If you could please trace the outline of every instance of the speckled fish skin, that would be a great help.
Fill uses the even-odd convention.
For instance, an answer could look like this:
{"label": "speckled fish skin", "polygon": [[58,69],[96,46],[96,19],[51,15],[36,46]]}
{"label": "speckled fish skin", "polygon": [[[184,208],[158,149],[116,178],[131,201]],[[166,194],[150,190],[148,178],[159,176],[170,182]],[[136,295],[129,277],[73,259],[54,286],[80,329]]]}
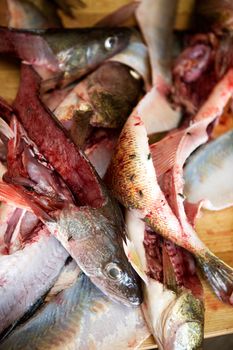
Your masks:
{"label": "speckled fish skin", "polygon": [[228,207],[233,204],[233,184],[232,180],[233,166],[233,131],[229,131],[218,138],[197,150],[187,161],[184,171],[184,181],[185,179],[184,193],[188,202],[197,203],[202,200],[204,201],[203,206],[210,210],[220,210]]}
{"label": "speckled fish skin", "polygon": [[132,114],[127,121],[122,131],[106,176],[107,181],[111,190],[117,199],[127,208],[136,209],[141,217],[153,230],[194,254],[198,260],[199,265],[206,278],[209,282],[219,299],[226,303],[233,304],[233,269],[215,256],[198,237],[194,230],[189,232],[181,227],[180,222],[174,214],[158,184],[154,167],[151,159],[146,130],[141,118],[136,115]]}
{"label": "speckled fish skin", "polygon": [[120,350],[135,349],[148,337],[149,333],[146,326],[140,308],[128,308],[122,305],[112,302],[97,289],[84,274],[80,274],[73,286],[63,291],[42,308],[30,319],[24,324],[16,329],[0,346],[0,350],[29,350],[33,349],[42,350],[62,350],[66,349],[73,350],[110,350],[108,349]]}
{"label": "speckled fish skin", "polygon": [[36,301],[48,291],[54,283],[66,261],[68,254],[65,250],[55,238],[49,235],[48,231],[41,231],[37,240],[26,245],[24,249],[18,251],[11,255],[0,256],[0,278],[1,282],[0,289],[0,332],[1,332],[25,314]]}
{"label": "speckled fish skin", "polygon": [[166,324],[164,330],[164,334],[166,334],[166,339],[164,349],[179,350],[201,350],[204,334],[204,307],[203,302],[193,296],[193,294],[189,292],[183,292],[176,300],[169,311]]}
{"label": "speckled fish skin", "polygon": [[[138,306],[142,301],[142,297],[138,279],[136,274],[129,263],[122,246],[123,230],[122,223],[118,224],[122,216],[118,207],[112,210],[110,202],[106,207],[98,210],[88,207],[82,207],[78,208],[71,205],[67,208],[63,209],[58,215],[57,222],[47,225],[49,229],[61,242],[80,267],[96,286],[113,300],[129,306]],[[111,220],[113,211],[115,211],[114,215],[116,216],[115,220]]]}

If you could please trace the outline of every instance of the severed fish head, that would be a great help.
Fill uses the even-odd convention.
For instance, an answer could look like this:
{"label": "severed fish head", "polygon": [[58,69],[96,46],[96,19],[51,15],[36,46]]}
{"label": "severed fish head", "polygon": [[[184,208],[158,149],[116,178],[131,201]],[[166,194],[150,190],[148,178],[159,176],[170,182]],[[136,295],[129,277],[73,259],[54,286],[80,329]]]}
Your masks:
{"label": "severed fish head", "polygon": [[145,316],[159,346],[159,349],[172,350],[195,350],[202,349],[202,345],[204,333],[204,306],[202,300],[195,297],[189,290],[184,290],[178,295],[173,291],[166,288],[160,282],[150,279],[150,281],[145,288],[144,294],[145,302],[143,309]]}
{"label": "severed fish head", "polygon": [[169,311],[166,316],[164,315],[166,321],[163,331],[164,335],[166,339],[165,344],[165,349],[174,350],[196,350],[202,348],[204,325],[204,307],[202,301],[194,297],[191,292],[185,292],[180,295],[170,307]]}
{"label": "severed fish head", "polygon": [[65,84],[79,78],[80,77],[96,67],[105,60],[108,59],[123,49],[127,46],[134,32],[131,28],[120,28],[84,28],[48,31],[43,34],[43,37],[56,57],[60,71],[65,73],[63,79]]}
{"label": "severed fish head", "polygon": [[87,207],[78,207],[71,206],[62,210],[58,215],[57,223],[55,225],[54,234],[61,242],[79,266],[91,280],[99,289],[113,300],[131,306],[138,306],[142,301],[141,291],[135,271],[132,268],[124,252],[122,244],[122,228],[116,224],[116,221],[112,221],[103,214],[100,210]]}

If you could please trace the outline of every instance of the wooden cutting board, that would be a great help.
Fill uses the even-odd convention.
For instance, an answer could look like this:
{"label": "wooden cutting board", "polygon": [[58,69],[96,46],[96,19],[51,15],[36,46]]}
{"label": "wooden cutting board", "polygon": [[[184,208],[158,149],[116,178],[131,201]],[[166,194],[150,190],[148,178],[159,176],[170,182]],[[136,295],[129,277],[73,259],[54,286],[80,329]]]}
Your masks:
{"label": "wooden cutting board", "polygon": [[[233,267],[233,207],[224,210],[216,212],[202,211],[202,215],[196,225],[196,230],[201,238],[214,253]],[[233,311],[231,307],[218,301],[204,281],[205,293],[205,305],[206,309],[205,324],[205,337],[212,337],[229,333],[233,333]],[[68,26],[86,26],[91,25],[101,18],[105,14],[109,13],[120,6],[129,2],[128,0],[84,0],[87,6],[84,8],[77,8],[74,12],[76,16],[77,20],[71,20],[63,15],[64,23]],[[10,102],[14,99],[17,90],[19,79],[19,66],[12,60],[0,58],[0,95]],[[176,23],[176,29],[182,29],[187,27],[192,15],[194,0],[182,0],[179,4]],[[151,349],[155,348],[155,343],[151,336],[139,349]],[[0,0],[0,23],[3,23],[1,14],[5,16],[4,7],[2,5],[5,0]]]}

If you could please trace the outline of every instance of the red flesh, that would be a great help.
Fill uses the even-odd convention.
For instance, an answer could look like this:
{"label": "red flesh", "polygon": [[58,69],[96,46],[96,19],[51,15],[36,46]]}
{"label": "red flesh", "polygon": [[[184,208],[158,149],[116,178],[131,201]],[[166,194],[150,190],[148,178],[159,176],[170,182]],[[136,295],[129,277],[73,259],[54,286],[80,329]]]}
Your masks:
{"label": "red flesh", "polygon": [[44,105],[39,98],[40,78],[32,68],[26,65],[22,65],[21,76],[21,82],[14,106],[23,125],[29,136],[36,145],[41,153],[45,156],[48,161],[61,176],[69,187],[80,204],[89,205],[93,207],[99,207],[103,205],[105,200],[102,190],[100,182],[96,173],[84,155],[70,139],[62,127],[53,115]]}

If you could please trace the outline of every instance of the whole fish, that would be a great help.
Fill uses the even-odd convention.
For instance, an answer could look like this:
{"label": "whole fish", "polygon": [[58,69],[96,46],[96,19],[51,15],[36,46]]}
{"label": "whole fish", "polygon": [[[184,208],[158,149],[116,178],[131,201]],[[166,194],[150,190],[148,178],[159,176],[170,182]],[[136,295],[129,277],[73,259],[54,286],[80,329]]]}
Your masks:
{"label": "whole fish", "polygon": [[231,175],[233,172],[233,131],[229,131],[218,138],[197,150],[188,160],[184,169],[184,178],[185,182],[184,189],[184,194],[188,202],[193,203],[203,202],[202,206],[210,210],[219,210],[231,206],[233,203],[233,188],[231,179]]}
{"label": "whole fish", "polygon": [[[11,349],[20,350],[39,349],[43,350],[50,349],[61,349],[68,348],[71,350],[88,350],[92,348],[98,350],[106,350],[110,348],[116,350],[135,349],[148,337],[149,333],[145,324],[140,308],[128,308],[122,305],[112,302],[97,289],[83,273],[80,273],[71,287],[65,289],[53,297],[39,309],[35,315],[31,317],[28,321],[16,328],[0,345],[1,350]],[[70,274],[76,275],[79,271],[77,265],[73,265],[66,273],[70,281]],[[67,276],[64,284],[67,285]],[[59,283],[60,288],[62,281],[62,279]],[[63,272],[63,282],[65,276]]]}
{"label": "whole fish", "polygon": [[[183,200],[183,183],[182,178],[184,162],[191,152],[207,141],[208,137],[206,130],[208,125],[221,115],[226,104],[232,95],[233,71],[229,72],[215,88],[207,101],[195,118],[192,125],[186,129],[182,129],[170,134],[164,139],[150,148],[148,144],[147,134],[142,115],[138,113],[139,107],[136,108],[127,121],[122,131],[111,162],[107,175],[109,186],[116,197],[126,208],[133,208],[137,210],[144,221],[155,231],[193,253],[196,257],[202,270],[218,297],[225,302],[232,304],[233,282],[233,270],[213,254],[198,237],[195,231],[188,221],[184,211]],[[161,190],[158,181],[159,176],[165,173],[170,170],[169,179],[167,183],[169,190],[165,198],[165,189]]]}
{"label": "whole fish", "polygon": [[61,27],[61,21],[57,14],[55,5],[51,1],[41,0],[7,0],[9,16],[9,27],[13,28],[24,29],[41,29]]}
{"label": "whole fish", "polygon": [[19,320],[32,306],[41,297],[52,287],[66,261],[68,254],[58,241],[53,237],[49,233],[45,228],[38,228],[36,238],[28,243],[24,248],[10,255],[5,255],[0,257],[0,278],[1,282],[0,289],[0,332],[2,332],[13,323]]}
{"label": "whole fish", "polygon": [[155,233],[147,228],[145,224],[140,218],[135,210],[128,210],[126,214],[126,221],[129,237],[126,248],[130,260],[133,266],[143,279],[144,302],[142,305],[143,312],[158,345],[159,349],[163,350],[202,349],[204,330],[204,316],[203,293],[201,284],[196,274],[193,258],[169,241],[164,240]]}
{"label": "whole fish", "polygon": [[61,85],[65,85],[81,77],[98,66],[105,60],[111,57],[126,47],[134,31],[129,28],[112,28],[106,29],[96,28],[64,29],[53,29],[28,31],[24,30],[10,29],[0,27],[0,53],[11,54],[32,65],[36,68],[46,82],[43,89],[54,87],[54,83]]}
{"label": "whole fish", "polygon": [[34,213],[45,223],[51,232],[63,245],[81,268],[102,291],[116,301],[135,306],[141,304],[141,293],[137,278],[124,253],[122,244],[125,234],[121,211],[116,202],[109,197],[106,191],[105,204],[100,208],[83,206],[79,207],[75,206],[74,200],[69,190],[61,178],[54,171],[29,138],[17,120],[13,118],[11,124],[15,135],[8,143],[8,170],[3,178],[9,183],[8,188],[0,186],[1,198],[17,202],[15,191],[21,196]]}

